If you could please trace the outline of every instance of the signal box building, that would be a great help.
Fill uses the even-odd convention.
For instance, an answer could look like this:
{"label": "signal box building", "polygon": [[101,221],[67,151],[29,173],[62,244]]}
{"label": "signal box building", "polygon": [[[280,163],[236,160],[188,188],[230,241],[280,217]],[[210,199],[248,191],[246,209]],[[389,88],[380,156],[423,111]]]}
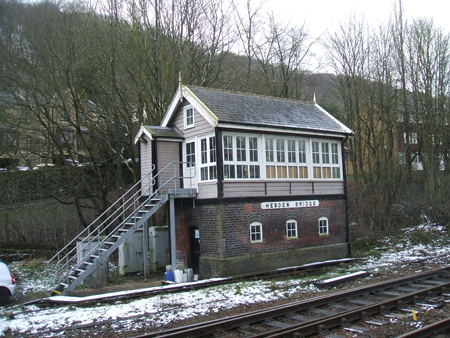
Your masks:
{"label": "signal box building", "polygon": [[180,173],[163,173],[156,181],[161,187],[168,181],[163,190],[173,193],[177,186],[194,193],[181,197],[174,192],[170,209],[172,263],[178,268],[191,268],[202,278],[234,276],[321,261],[349,257],[347,215],[347,202],[344,160],[344,142],[353,135],[352,131],[314,102],[304,102],[190,86],[180,86],[160,126],[142,126],[135,140],[140,146],[141,175],[156,174],[173,163]]}

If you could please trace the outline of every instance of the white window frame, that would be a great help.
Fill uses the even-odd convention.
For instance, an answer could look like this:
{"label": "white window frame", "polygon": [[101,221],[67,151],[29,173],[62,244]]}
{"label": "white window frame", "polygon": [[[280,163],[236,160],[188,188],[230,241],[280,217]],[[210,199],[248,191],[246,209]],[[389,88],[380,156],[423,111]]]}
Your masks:
{"label": "white window frame", "polygon": [[311,176],[313,179],[328,180],[342,179],[342,158],[340,149],[340,143],[332,140],[312,139],[311,142],[312,170],[313,171]]}
{"label": "white window frame", "polygon": [[[289,180],[295,179],[296,180],[308,179],[310,176],[309,168],[311,160],[311,156],[308,156],[309,147],[309,140],[305,138],[293,137],[286,137],[272,136],[264,135],[263,140],[265,157],[266,161],[263,165],[266,179]],[[269,157],[274,161],[267,161],[268,155],[268,151],[270,155]],[[300,144],[301,142],[305,149],[300,149]],[[268,149],[266,145],[271,145],[272,147]],[[301,158],[305,160],[305,162],[300,162]],[[294,148],[293,150],[291,146],[293,142]],[[291,161],[295,158],[295,162]]]}
{"label": "white window frame", "polygon": [[[259,222],[255,222],[251,223],[249,228],[250,232],[250,243],[262,243],[263,241],[263,233],[262,224]],[[255,238],[255,237],[259,237],[260,238]]]}
{"label": "white window frame", "polygon": [[[234,179],[238,180],[247,179],[251,180],[255,179],[280,180],[290,181],[295,180],[343,180],[343,172],[342,145],[340,140],[322,139],[307,137],[285,136],[266,134],[249,134],[226,132],[222,136],[223,145],[222,149],[224,180]],[[313,144],[317,147],[317,152],[313,155]],[[257,145],[257,149],[250,148],[250,143]],[[245,143],[238,141],[238,137],[241,141],[245,139]],[[236,144],[240,144],[239,152]],[[256,142],[249,141],[256,138]],[[315,157],[317,163],[313,162]]]}
{"label": "white window frame", "polygon": [[[237,179],[239,180],[248,179],[252,180],[257,179],[262,179],[261,174],[261,162],[258,161],[261,159],[261,138],[259,135],[251,134],[227,133],[222,135],[223,145],[224,143],[222,155],[224,160],[223,162],[224,168],[224,179]],[[257,148],[250,149],[250,139],[253,139],[256,138],[256,144]],[[229,138],[231,138],[232,149],[229,148]],[[254,156],[251,155],[253,150],[253,155],[257,154],[256,161]],[[225,155],[225,150],[227,150],[227,158]],[[240,147],[238,152],[238,142]],[[225,142],[225,137],[228,140]]]}
{"label": "white window frame", "polygon": [[[297,239],[298,237],[298,230],[297,221],[291,219],[286,222],[286,231],[287,239]],[[290,230],[290,225],[292,226],[293,224],[293,229],[291,228]],[[293,232],[296,235],[292,235]],[[291,237],[290,235],[291,232]]]}
{"label": "white window frame", "polygon": [[[195,112],[193,106],[186,106],[183,111],[184,121],[184,129],[186,129],[193,128],[194,126],[195,118],[194,120]],[[191,111],[192,111],[192,117],[188,116],[188,112]],[[190,121],[191,120],[193,121]]]}
{"label": "white window frame", "polygon": [[318,221],[319,233],[320,236],[329,235],[329,222],[327,217],[320,217]]}
{"label": "white window frame", "polygon": [[[215,139],[215,135],[210,135],[199,138],[200,160],[199,158],[200,176],[200,181],[204,182],[207,181],[217,180],[217,143]],[[212,141],[214,144],[214,148],[212,148]],[[206,148],[203,146],[206,145]]]}
{"label": "white window frame", "polygon": [[[195,138],[194,140],[190,140],[184,144],[185,156],[186,167],[189,168],[195,168],[196,158],[196,143]],[[193,144],[193,153],[188,152],[188,145],[190,145]],[[192,146],[189,146],[189,150],[192,150],[191,147]],[[190,160],[194,159],[193,160],[193,161]],[[188,163],[191,162],[193,163]]]}

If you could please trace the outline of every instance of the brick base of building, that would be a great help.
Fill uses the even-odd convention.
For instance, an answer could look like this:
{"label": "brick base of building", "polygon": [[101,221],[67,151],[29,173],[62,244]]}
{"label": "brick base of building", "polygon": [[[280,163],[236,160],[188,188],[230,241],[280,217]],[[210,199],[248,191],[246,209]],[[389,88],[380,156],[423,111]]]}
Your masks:
{"label": "brick base of building", "polygon": [[233,276],[246,275],[250,273],[254,273],[265,272],[285,267],[298,266],[309,263],[349,257],[348,246],[347,242],[338,244],[316,247],[312,247],[266,253],[254,254],[248,254],[244,256],[231,257],[227,258],[200,257],[200,268],[201,274],[200,278],[229,277]]}
{"label": "brick base of building", "polygon": [[[281,208],[265,208],[265,200],[228,200],[217,203],[213,201],[194,204],[179,201],[175,209],[177,267],[182,268],[195,267],[202,278],[233,276],[250,273],[268,271],[283,267],[296,266],[313,262],[349,257],[346,217],[346,200],[340,196],[321,196],[312,206],[302,207],[286,207],[285,203],[281,202]],[[193,264],[192,243],[193,229],[198,237],[199,248],[198,263]],[[259,224],[261,228],[261,241],[252,241],[250,234],[251,224]],[[287,237],[287,221],[297,223],[297,230],[294,237]],[[319,221],[322,217],[328,219],[328,228],[324,233],[319,231]],[[299,197],[292,196],[292,200]]]}

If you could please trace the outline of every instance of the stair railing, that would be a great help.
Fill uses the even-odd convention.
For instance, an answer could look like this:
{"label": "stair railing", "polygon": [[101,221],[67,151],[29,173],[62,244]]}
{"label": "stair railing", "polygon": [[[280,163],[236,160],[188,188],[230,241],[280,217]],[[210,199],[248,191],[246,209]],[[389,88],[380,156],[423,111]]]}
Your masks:
{"label": "stair railing", "polygon": [[[143,177],[126,192],[104,212],[99,216],[86,228],[82,231],[47,262],[47,268],[56,260],[56,277],[62,278],[68,275],[73,267],[77,265],[78,250],[77,248],[81,243],[81,247],[86,247],[95,241],[96,245],[88,253],[84,254],[80,261],[83,262],[92,254],[97,251],[100,245],[107,241],[109,235],[114,234],[123,224],[128,222],[149,200],[156,199],[160,197],[164,188],[171,182],[174,181],[174,189],[176,194],[178,180],[183,179],[189,179],[189,188],[192,192],[193,185],[192,182],[195,175],[184,177],[178,174],[182,172],[180,167],[189,162],[183,162],[173,161],[168,164],[155,175],[152,177],[152,171]],[[173,176],[161,184],[162,174],[173,165]],[[141,196],[148,196],[144,201],[140,200]],[[94,225],[100,223],[95,229],[91,231]],[[157,190],[154,188],[159,178]],[[101,241],[101,237],[106,237],[102,240]],[[190,163],[191,166],[195,164]]]}

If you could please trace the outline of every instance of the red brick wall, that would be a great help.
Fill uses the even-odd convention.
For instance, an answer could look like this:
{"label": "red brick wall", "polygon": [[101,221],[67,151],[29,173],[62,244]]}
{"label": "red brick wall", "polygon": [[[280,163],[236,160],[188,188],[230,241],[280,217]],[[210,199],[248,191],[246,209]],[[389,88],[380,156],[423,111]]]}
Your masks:
{"label": "red brick wall", "polygon": [[[189,234],[188,226],[197,226],[200,231],[200,238],[201,258],[212,258],[225,259],[248,255],[258,255],[319,246],[329,246],[334,244],[345,243],[347,236],[345,200],[341,199],[331,199],[327,200],[320,200],[318,207],[276,209],[261,209],[261,202],[243,203],[226,202],[221,204],[209,205],[185,206],[176,208],[177,261],[186,264],[182,267],[188,267],[190,251]],[[263,229],[263,243],[250,243],[250,226],[251,222],[261,222]],[[297,221],[298,239],[287,239],[286,221],[291,219]],[[329,235],[319,235],[318,221],[319,217],[327,217],[329,224]]]}

